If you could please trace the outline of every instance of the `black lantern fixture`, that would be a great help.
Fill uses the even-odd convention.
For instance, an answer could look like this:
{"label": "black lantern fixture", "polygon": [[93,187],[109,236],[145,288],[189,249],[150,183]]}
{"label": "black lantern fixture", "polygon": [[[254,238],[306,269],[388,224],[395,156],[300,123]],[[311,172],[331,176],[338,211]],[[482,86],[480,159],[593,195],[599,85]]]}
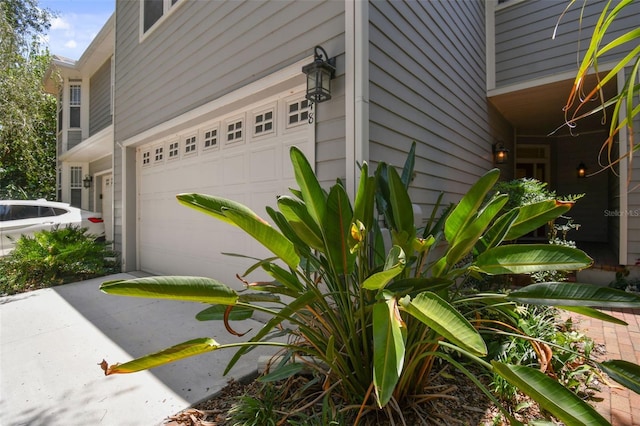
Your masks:
{"label": "black lantern fixture", "polygon": [[505,163],[508,159],[508,154],[509,150],[506,148],[502,142],[497,142],[493,147],[494,160],[495,164],[501,164]]}
{"label": "black lantern fixture", "polygon": [[83,180],[83,187],[88,189],[89,188],[91,187],[92,181],[93,180],[92,176],[86,174]]}
{"label": "black lantern fixture", "polygon": [[587,169],[586,164],[585,166],[584,162],[580,162],[576,170],[578,179],[579,178],[584,178],[586,177]]}
{"label": "black lantern fixture", "polygon": [[331,99],[331,80],[335,75],[335,66],[336,62],[335,58],[329,58],[325,50],[319,46],[315,46],[314,51],[314,62],[302,67],[302,72],[307,75],[307,80],[306,99],[313,103],[320,103]]}

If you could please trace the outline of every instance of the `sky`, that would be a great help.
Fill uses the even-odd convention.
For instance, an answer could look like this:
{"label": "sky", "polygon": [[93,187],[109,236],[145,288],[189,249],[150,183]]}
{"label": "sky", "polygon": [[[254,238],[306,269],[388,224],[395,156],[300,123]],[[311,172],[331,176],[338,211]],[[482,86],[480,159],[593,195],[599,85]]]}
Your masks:
{"label": "sky", "polygon": [[39,0],[38,3],[41,8],[46,8],[56,12],[58,16],[52,20],[50,29],[45,39],[51,54],[63,56],[77,61],[114,11],[115,7],[115,0]]}

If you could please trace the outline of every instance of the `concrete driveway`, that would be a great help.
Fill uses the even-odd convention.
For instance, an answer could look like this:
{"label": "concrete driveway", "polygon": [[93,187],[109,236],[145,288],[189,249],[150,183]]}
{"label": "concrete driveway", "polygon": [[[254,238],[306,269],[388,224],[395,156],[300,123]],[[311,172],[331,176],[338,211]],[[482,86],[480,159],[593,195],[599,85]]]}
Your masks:
{"label": "concrete driveway", "polygon": [[[226,378],[222,373],[235,350],[224,350],[191,358],[145,372],[105,377],[98,364],[104,359],[111,363],[122,362],[197,337],[211,337],[224,344],[237,340],[226,332],[221,322],[198,322],[193,317],[205,306],[193,303],[105,295],[98,290],[99,283],[109,279],[132,278],[128,273],[0,298],[0,426],[31,425],[71,425],[145,426],[161,424],[165,418],[220,390],[231,377],[240,378],[255,371],[258,357],[266,352],[254,351],[243,358]],[[262,324],[252,320],[237,324],[238,331],[250,329],[258,330]]]}

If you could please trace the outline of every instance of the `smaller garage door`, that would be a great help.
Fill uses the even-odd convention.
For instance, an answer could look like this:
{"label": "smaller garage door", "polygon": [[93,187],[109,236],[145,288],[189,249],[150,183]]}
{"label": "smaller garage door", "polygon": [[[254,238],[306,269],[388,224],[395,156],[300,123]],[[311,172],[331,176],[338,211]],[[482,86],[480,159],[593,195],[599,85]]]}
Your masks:
{"label": "smaller garage door", "polygon": [[266,219],[265,205],[276,206],[276,196],[289,193],[288,188],[296,186],[289,158],[289,148],[294,145],[302,149],[313,164],[314,153],[313,126],[308,123],[309,106],[301,91],[293,95],[289,93],[224,115],[138,149],[138,233],[140,266],[142,270],[160,274],[181,274],[210,276],[240,288],[240,283],[235,276],[243,273],[250,262],[239,257],[223,255],[222,253],[236,253],[258,257],[268,255],[254,241],[232,226],[181,205],[175,199],[176,193],[195,192],[222,196],[244,203]]}

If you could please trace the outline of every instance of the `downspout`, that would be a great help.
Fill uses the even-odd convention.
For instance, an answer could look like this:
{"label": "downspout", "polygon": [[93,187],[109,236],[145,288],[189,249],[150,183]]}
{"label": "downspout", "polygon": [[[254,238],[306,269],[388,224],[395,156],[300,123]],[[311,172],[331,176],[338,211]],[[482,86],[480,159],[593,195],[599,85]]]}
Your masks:
{"label": "downspout", "polygon": [[369,85],[368,63],[369,59],[368,48],[369,35],[368,30],[368,2],[357,0],[346,0],[345,5],[345,116],[346,123],[345,127],[346,171],[347,190],[350,196],[354,198],[359,179],[359,165],[369,160]]}
{"label": "downspout", "polygon": [[[627,126],[622,126],[619,131],[618,139],[619,143],[619,156],[620,160],[619,171],[619,228],[619,265],[628,265],[628,184],[628,166],[629,164],[627,156],[628,139]],[[619,90],[625,86],[625,77],[624,68],[617,73],[617,85]],[[627,114],[625,103],[622,103],[619,113],[619,122],[625,119]]]}

